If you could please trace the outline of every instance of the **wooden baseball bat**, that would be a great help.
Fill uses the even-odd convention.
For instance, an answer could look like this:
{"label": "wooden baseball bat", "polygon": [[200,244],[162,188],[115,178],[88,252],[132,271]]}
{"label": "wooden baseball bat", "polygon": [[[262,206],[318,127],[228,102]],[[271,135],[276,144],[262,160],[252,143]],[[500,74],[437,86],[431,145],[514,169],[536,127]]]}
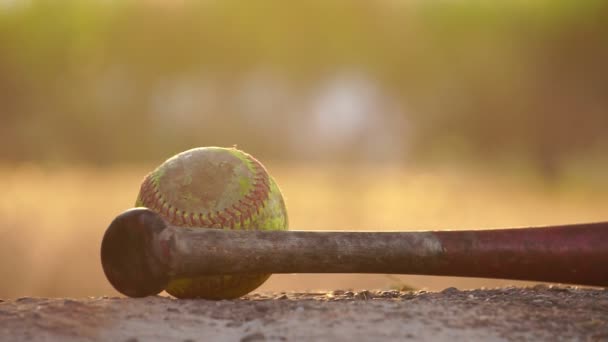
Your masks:
{"label": "wooden baseball bat", "polygon": [[120,292],[131,297],[154,295],[164,290],[171,279],[185,276],[256,273],[362,273],[407,274],[512,279],[600,286],[608,286],[608,222],[529,228],[474,230],[453,230],[402,232],[293,231],[232,230],[171,227],[157,214],[146,208],[135,208],[126,211],[115,218],[106,231],[101,246],[101,259],[104,271],[111,284]]}

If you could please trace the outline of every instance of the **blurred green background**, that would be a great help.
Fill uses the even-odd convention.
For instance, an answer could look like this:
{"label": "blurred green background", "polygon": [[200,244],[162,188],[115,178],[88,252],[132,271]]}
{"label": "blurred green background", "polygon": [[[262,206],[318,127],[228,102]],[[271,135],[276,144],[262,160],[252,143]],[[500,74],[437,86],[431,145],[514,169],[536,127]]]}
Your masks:
{"label": "blurred green background", "polygon": [[[0,297],[27,295],[81,296],[114,293],[101,274],[98,257],[100,236],[114,215],[133,204],[142,177],[155,166],[176,153],[199,145],[237,146],[264,162],[284,190],[294,229],[417,229],[528,225],[605,220],[608,197],[608,5],[603,1],[362,1],[113,1],[109,0],[55,1],[0,0],[0,187],[4,190],[0,203],[0,277]],[[417,287],[488,286],[496,282],[445,278],[362,276],[275,276],[263,289],[303,289],[337,287],[395,287],[402,281]]]}

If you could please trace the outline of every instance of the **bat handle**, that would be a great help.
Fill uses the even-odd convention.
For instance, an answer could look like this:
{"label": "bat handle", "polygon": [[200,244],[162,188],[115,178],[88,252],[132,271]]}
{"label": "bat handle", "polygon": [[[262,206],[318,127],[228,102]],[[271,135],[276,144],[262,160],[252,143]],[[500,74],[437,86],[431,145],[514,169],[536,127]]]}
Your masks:
{"label": "bat handle", "polygon": [[170,281],[169,269],[160,256],[157,245],[158,236],[167,229],[167,224],[158,215],[146,208],[134,208],[126,211],[115,218],[105,232],[101,246],[101,261],[105,275],[114,288],[120,292],[130,297],[143,297],[157,294],[164,290]]}

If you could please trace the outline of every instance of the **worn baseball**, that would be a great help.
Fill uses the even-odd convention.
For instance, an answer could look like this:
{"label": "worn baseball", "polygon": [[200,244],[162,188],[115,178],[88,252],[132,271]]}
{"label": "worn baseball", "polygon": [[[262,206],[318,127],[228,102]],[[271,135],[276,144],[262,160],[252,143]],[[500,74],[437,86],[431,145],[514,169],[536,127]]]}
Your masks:
{"label": "worn baseball", "polygon": [[[235,148],[203,147],[189,150],[178,154],[167,160],[144,178],[135,206],[148,207],[159,214],[170,224],[182,227],[199,227],[225,229],[241,229],[284,230],[288,229],[288,218],[284,201],[280,189],[261,163],[250,155]],[[267,280],[271,274],[249,274],[245,275],[222,275],[175,279],[170,282],[166,291],[175,297],[184,298],[227,299],[240,297],[254,290]]]}

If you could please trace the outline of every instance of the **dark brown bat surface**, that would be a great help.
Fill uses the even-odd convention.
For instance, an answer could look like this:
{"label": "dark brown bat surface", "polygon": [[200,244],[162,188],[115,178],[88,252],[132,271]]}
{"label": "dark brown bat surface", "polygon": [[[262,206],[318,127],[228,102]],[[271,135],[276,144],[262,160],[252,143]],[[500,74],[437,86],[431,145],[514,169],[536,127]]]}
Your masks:
{"label": "dark brown bat surface", "polygon": [[248,273],[362,273],[407,274],[496,278],[553,282],[598,286],[608,286],[608,222],[535,228],[405,232],[294,231],[230,230],[172,227],[167,225],[156,213],[144,208],[135,208],[127,211],[116,218],[107,230],[102,243],[101,256],[105,274],[114,287],[123,294],[136,297],[160,293],[172,278],[187,276]]}

